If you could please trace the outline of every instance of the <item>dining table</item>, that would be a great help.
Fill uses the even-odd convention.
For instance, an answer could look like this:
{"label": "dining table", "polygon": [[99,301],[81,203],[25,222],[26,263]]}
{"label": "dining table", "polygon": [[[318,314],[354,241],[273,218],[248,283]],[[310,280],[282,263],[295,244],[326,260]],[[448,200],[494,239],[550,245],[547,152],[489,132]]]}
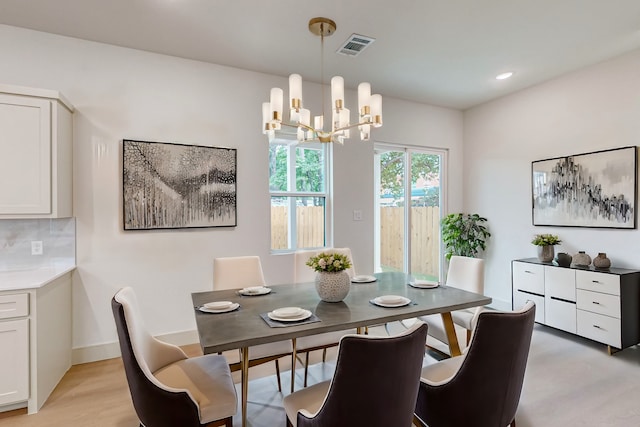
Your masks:
{"label": "dining table", "polygon": [[[349,292],[343,301],[334,303],[321,301],[313,283],[269,285],[270,293],[249,296],[241,294],[238,289],[218,290],[192,293],[196,324],[203,353],[208,354],[239,349],[241,358],[241,393],[242,427],[247,426],[247,401],[248,393],[249,347],[284,340],[293,340],[292,376],[295,371],[295,338],[328,332],[352,329],[362,331],[365,327],[426,315],[441,314],[448,338],[451,356],[461,354],[451,315],[451,311],[486,305],[492,302],[490,297],[443,285],[431,288],[419,288],[409,285],[414,282],[411,275],[398,272],[382,272],[373,275],[369,283],[351,283]],[[288,322],[277,327],[269,326],[266,314],[283,307],[298,307],[312,312],[314,321]],[[228,301],[239,304],[239,308],[223,313],[207,313],[200,310],[203,304],[216,301]],[[410,300],[409,304],[393,307],[384,307],[374,304],[375,298],[388,295],[401,296]]]}

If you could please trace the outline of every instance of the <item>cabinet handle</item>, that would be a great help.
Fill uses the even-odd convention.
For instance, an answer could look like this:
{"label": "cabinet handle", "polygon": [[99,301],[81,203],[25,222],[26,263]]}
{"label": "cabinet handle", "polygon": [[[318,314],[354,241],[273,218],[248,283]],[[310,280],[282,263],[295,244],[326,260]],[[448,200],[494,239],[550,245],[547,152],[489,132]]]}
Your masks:
{"label": "cabinet handle", "polygon": [[600,303],[596,301],[592,301],[593,304],[600,305]]}
{"label": "cabinet handle", "polygon": [[601,282],[597,280],[592,280],[593,284],[594,283],[600,284]]}
{"label": "cabinet handle", "polygon": [[533,272],[529,270],[524,270],[524,272],[529,274],[533,274]]}
{"label": "cabinet handle", "polygon": [[603,328],[597,325],[593,325],[593,327],[601,330],[605,330]]}

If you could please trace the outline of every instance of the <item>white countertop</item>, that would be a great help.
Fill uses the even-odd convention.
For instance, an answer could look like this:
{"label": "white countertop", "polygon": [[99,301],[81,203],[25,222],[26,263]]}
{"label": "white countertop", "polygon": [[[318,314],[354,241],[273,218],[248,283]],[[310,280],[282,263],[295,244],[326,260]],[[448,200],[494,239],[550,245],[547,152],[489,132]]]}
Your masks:
{"label": "white countertop", "polygon": [[72,271],[77,267],[71,263],[60,263],[34,269],[10,271],[0,272],[0,291],[20,290],[29,289],[40,288],[44,286],[63,275]]}

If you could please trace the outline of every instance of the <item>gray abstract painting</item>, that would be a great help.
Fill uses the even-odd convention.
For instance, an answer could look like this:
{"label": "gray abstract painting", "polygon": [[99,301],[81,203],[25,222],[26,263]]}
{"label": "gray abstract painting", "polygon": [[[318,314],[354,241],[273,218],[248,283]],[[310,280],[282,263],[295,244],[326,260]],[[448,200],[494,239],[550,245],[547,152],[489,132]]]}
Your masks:
{"label": "gray abstract painting", "polygon": [[227,227],[236,226],[236,171],[237,165],[235,149],[129,140],[123,140],[123,194],[124,230],[135,230],[211,227]]}
{"label": "gray abstract painting", "polygon": [[615,228],[635,228],[636,182],[637,173],[636,146],[537,161],[532,162],[532,193],[533,225],[569,226]]}

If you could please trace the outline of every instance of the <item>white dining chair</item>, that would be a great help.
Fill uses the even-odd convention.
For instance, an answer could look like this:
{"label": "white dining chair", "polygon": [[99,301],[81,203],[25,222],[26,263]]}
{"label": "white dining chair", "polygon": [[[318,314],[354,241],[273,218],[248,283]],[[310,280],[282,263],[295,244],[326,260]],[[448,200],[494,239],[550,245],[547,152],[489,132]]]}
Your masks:
{"label": "white dining chair", "polygon": [[[323,351],[322,359],[323,363],[326,362],[327,349],[338,346],[340,339],[346,334],[352,334],[358,332],[354,329],[331,332],[308,336],[301,337],[296,340],[296,353],[300,355],[304,353],[305,357],[304,364],[305,368],[304,373],[304,387],[307,387],[308,378],[309,356],[312,351],[321,350]],[[350,277],[353,277],[354,271],[350,248],[327,248],[323,249],[298,251],[294,255],[294,279],[295,283],[302,283],[313,282],[315,279],[315,271],[305,263],[312,257],[317,255],[322,252],[335,252],[347,256],[352,263],[352,267],[346,271],[351,270]]]}
{"label": "white dining chair", "polygon": [[[238,257],[222,257],[214,259],[214,290],[233,289],[241,289],[245,287],[266,285],[259,256],[240,256]],[[276,373],[279,391],[282,391],[280,375],[279,359],[285,357],[291,357],[292,364],[291,389],[293,391],[295,360],[293,356],[293,345],[291,340],[276,342],[249,347],[249,366],[254,366],[272,361],[275,362]],[[240,348],[236,357],[229,357],[229,364],[232,371],[240,370]]]}
{"label": "white dining chair", "polygon": [[[466,257],[462,256],[452,256],[449,262],[449,266],[446,281],[446,286],[453,287],[475,293],[483,294],[484,290],[484,260],[479,258]],[[435,313],[434,315],[422,316],[418,318],[428,324],[429,328],[428,335],[449,346],[449,341],[441,315]],[[451,313],[452,318],[454,325],[458,325],[466,330],[466,342],[468,346],[473,328],[471,323],[474,316],[481,307],[458,310]],[[402,322],[405,326],[410,326],[415,319],[409,319]],[[441,353],[443,352],[432,346],[428,346],[433,350]]]}

